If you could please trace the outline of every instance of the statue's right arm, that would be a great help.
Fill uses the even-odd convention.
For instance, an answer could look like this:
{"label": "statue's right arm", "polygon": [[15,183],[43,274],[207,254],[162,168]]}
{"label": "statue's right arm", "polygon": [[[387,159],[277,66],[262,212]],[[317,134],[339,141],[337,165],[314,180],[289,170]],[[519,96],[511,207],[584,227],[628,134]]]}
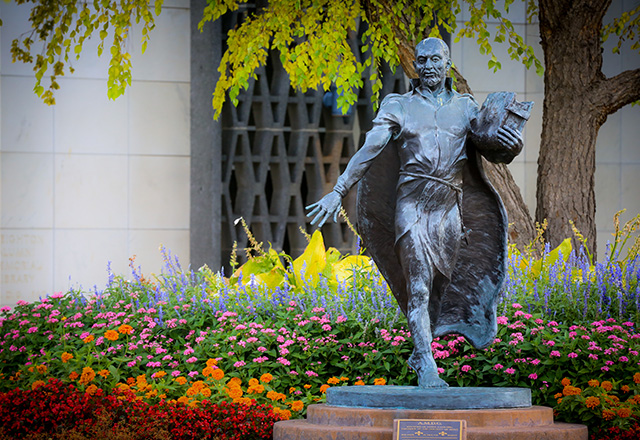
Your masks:
{"label": "statue's right arm", "polygon": [[331,217],[336,221],[341,205],[341,200],[348,192],[364,175],[373,161],[382,151],[392,138],[400,136],[402,111],[401,104],[395,99],[390,99],[399,95],[391,95],[384,99],[377,117],[373,120],[373,127],[367,134],[364,144],[351,158],[345,170],[338,179],[334,189],[319,201],[306,207],[310,212],[306,215],[313,218],[311,224],[320,227]]}

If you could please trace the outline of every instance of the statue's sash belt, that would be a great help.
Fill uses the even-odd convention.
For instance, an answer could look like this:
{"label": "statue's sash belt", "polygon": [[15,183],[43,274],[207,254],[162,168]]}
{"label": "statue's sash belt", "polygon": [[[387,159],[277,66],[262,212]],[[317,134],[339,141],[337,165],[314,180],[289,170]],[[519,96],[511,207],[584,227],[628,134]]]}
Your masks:
{"label": "statue's sash belt", "polygon": [[[456,192],[456,203],[457,203],[460,215],[461,228],[462,236],[468,244],[468,236],[471,230],[466,230],[464,225],[463,218],[463,210],[462,205],[463,191],[462,187],[450,182],[440,178],[433,176],[425,174],[415,173],[404,171],[400,171],[400,176],[406,176],[415,178],[420,179],[424,179],[431,180],[446,186],[452,190]],[[420,199],[424,198],[422,195]]]}

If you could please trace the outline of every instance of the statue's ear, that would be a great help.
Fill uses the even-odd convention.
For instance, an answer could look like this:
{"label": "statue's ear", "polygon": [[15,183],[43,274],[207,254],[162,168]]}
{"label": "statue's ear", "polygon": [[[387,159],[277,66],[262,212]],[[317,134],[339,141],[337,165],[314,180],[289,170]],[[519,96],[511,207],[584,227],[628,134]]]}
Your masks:
{"label": "statue's ear", "polygon": [[449,59],[451,58],[447,59],[446,68],[447,72],[449,71],[452,65],[451,59]]}

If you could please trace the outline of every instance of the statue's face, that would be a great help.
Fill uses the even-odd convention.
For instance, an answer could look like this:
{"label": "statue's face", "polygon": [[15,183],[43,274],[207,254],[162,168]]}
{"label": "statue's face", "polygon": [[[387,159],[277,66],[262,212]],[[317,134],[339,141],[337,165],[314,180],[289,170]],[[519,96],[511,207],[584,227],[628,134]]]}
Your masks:
{"label": "statue's face", "polygon": [[451,62],[444,47],[436,40],[428,41],[424,44],[420,44],[416,50],[416,58],[414,65],[416,72],[419,76],[422,87],[426,87],[432,90],[444,82],[449,69],[451,65]]}

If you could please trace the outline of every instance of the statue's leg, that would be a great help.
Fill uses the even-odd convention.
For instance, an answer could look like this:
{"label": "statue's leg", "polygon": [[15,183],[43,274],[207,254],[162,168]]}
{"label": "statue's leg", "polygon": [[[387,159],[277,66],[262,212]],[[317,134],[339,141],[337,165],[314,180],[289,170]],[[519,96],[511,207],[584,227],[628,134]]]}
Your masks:
{"label": "statue's leg", "polygon": [[407,316],[409,326],[414,344],[414,350],[409,360],[409,364],[418,373],[419,386],[425,388],[439,388],[448,386],[446,382],[439,378],[435,361],[432,354],[431,345],[433,339],[432,335],[429,308],[429,302],[436,270],[416,231],[408,231],[397,244],[396,248],[407,284],[408,300]]}

